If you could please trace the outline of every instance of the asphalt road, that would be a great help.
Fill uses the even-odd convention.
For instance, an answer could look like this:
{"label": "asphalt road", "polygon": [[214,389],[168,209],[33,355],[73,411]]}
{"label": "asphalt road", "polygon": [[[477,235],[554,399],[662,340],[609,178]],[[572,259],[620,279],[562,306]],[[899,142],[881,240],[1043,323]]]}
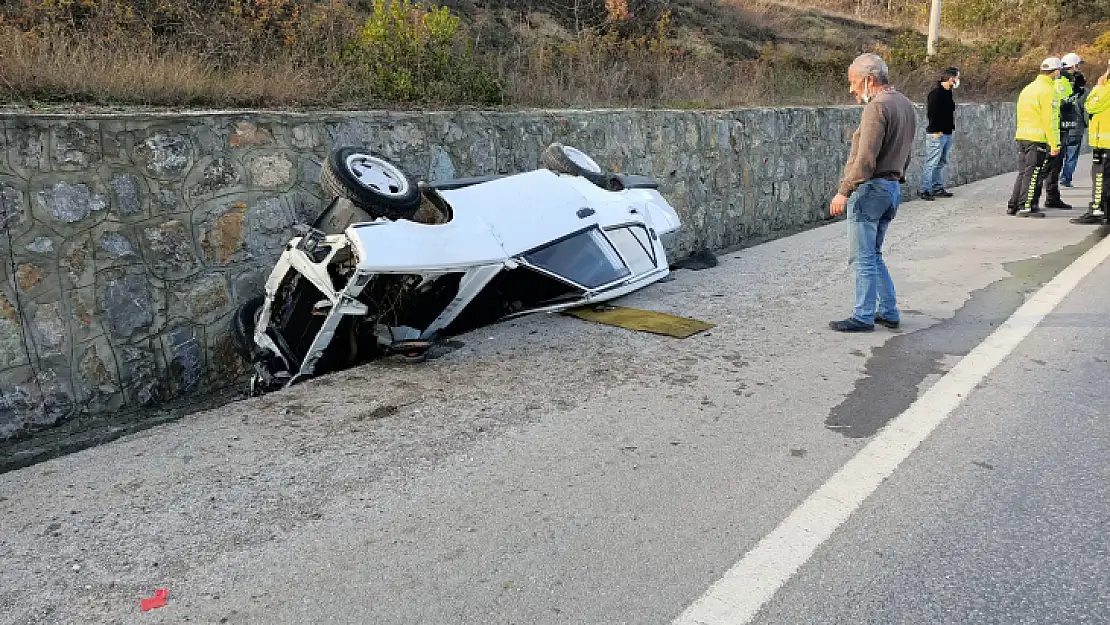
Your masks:
{"label": "asphalt road", "polygon": [[[713,331],[680,341],[554,316],[525,318],[462,336],[438,357],[418,367],[382,362],[305,383],[294,389],[208,411],[85,451],[0,475],[0,623],[669,623],[1051,277],[1099,240],[1096,229],[1071,225],[1061,210],[1035,221],[1003,215],[1012,175],[957,188],[954,200],[906,203],[888,237],[888,257],[905,312],[902,330],[849,336],[828,332],[825,324],[848,313],[852,284],[847,268],[844,224],[838,223],[723,256],[717,269],[688,272],[629,297],[624,304],[691,316],[717,324]],[[1100,267],[967,400],[819,550],[764,608],[761,622],[1081,622],[1108,614],[1106,562],[1107,403],[1100,395],[1107,364],[1110,268]],[[140,614],[139,600],[168,587],[168,606]],[[1064,196],[1078,203],[1090,189],[1081,186]]]}
{"label": "asphalt road", "polygon": [[894,475],[856,513],[777,596],[755,622],[770,623],[1110,623],[1110,400],[1110,265],[1104,264],[1084,281]]}

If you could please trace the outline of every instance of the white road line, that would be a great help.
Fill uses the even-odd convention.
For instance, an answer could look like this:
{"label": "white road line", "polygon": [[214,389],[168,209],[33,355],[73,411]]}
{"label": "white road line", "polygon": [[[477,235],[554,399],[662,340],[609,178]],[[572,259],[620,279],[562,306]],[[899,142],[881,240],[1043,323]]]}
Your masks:
{"label": "white road line", "polygon": [[963,401],[1079,283],[1110,255],[1110,239],[1104,239],[1067,267],[1016,311],[1009,319],[966,356],[903,413],[899,415],[730,569],[697,600],[673,621],[673,625],[742,625],[750,622],[775,594],[835,531]]}

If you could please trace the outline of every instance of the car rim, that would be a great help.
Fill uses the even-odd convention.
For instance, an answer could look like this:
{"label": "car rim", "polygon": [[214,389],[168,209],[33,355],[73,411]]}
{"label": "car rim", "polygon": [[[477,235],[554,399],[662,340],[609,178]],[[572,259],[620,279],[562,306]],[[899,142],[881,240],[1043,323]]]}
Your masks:
{"label": "car rim", "polygon": [[591,173],[601,173],[601,168],[595,161],[584,153],[574,148],[564,146],[564,152],[568,159],[576,165],[585,170]]}
{"label": "car rim", "polygon": [[367,154],[356,153],[347,157],[345,162],[348,170],[360,186],[385,196],[398,197],[406,195],[409,190],[409,184],[403,172],[389,162]]}

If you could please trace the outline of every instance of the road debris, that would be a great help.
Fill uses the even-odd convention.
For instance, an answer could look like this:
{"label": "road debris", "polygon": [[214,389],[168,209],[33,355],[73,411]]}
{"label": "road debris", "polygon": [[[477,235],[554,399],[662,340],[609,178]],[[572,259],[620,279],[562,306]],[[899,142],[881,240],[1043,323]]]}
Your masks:
{"label": "road debris", "polygon": [[165,607],[168,596],[168,589],[166,588],[156,589],[154,597],[146,598],[142,599],[140,605],[141,611],[146,612],[158,608]]}
{"label": "road debris", "polygon": [[630,330],[646,332],[684,339],[714,327],[714,324],[660,312],[613,306],[580,307],[569,310],[565,314],[588,321],[619,327]]}

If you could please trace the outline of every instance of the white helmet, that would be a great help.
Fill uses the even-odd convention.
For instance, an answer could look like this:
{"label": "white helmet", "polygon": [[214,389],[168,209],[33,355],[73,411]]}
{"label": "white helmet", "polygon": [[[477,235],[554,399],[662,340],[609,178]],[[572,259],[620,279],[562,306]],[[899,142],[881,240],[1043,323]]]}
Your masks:
{"label": "white helmet", "polygon": [[1075,53],[1068,53],[1062,57],[1062,66],[1067,69],[1071,69],[1074,68],[1082,63],[1082,61],[1079,55]]}
{"label": "white helmet", "polygon": [[1060,58],[1056,57],[1048,57],[1042,61],[1040,68],[1043,71],[1050,71],[1062,69],[1062,63]]}

